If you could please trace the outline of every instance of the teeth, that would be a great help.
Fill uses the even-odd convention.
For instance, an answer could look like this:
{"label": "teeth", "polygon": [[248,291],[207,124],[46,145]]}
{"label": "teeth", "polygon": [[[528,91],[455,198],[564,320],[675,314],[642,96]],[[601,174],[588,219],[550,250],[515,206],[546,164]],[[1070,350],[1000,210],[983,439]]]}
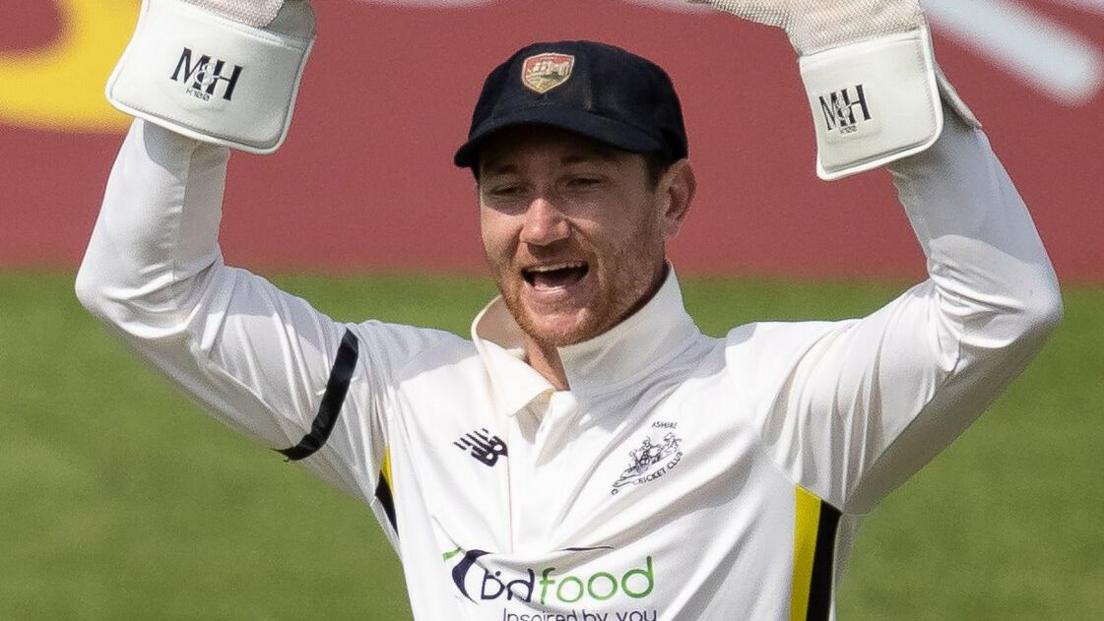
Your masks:
{"label": "teeth", "polygon": [[584,267],[586,263],[580,262],[566,262],[540,266],[534,266],[526,269],[527,271],[534,272],[547,272],[564,269],[575,269]]}

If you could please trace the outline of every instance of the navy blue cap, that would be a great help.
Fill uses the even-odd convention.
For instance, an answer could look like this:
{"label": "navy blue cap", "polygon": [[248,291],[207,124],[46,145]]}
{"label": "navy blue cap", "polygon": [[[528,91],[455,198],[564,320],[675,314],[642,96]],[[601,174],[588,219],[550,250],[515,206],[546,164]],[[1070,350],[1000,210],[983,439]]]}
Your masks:
{"label": "navy blue cap", "polygon": [[487,138],[504,128],[525,124],[547,125],[570,131],[626,151],[641,153],[657,153],[670,162],[686,157],[688,148],[681,107],[670,78],[659,66],[648,60],[617,47],[590,41],[564,41],[532,44],[517,51],[488,75],[473,114],[468,140],[455,152],[454,163],[461,168],[477,166],[480,146]]}

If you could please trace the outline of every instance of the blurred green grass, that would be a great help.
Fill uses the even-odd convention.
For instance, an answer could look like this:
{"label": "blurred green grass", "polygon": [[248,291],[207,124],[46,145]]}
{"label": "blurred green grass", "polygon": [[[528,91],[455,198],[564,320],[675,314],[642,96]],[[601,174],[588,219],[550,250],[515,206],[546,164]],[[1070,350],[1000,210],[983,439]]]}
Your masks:
{"label": "blurred green grass", "polygon": [[[266,450],[224,430],[132,355],[75,303],[69,274],[0,273],[0,530],[0,619],[406,619],[410,616],[399,566],[368,510]],[[1104,392],[1104,288],[1065,288],[1066,318],[1040,357],[977,425],[869,516],[851,560],[841,593],[840,619],[1095,619],[1104,607],[1104,479],[1100,478],[1104,427],[1099,415]],[[494,291],[488,281],[472,278],[383,276],[331,278],[286,275],[275,280],[341,320],[375,318],[466,332],[470,319]],[[895,295],[904,285],[707,279],[684,282],[688,307],[706,332],[717,334],[746,321],[765,319],[843,318],[867,313]]]}

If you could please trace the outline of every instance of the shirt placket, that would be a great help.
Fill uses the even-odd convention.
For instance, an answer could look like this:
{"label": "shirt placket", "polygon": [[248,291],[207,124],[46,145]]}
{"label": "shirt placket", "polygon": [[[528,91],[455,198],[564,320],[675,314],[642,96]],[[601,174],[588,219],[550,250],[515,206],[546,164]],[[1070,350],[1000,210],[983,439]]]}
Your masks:
{"label": "shirt placket", "polygon": [[515,501],[515,538],[519,551],[547,552],[547,548],[565,504],[569,501],[570,487],[565,480],[565,461],[569,456],[565,449],[570,442],[572,426],[578,413],[578,403],[570,391],[548,392],[530,404],[527,412],[521,412],[520,416],[533,417],[529,421],[519,420],[520,424],[536,424],[536,430],[532,442],[513,465],[520,468],[511,484]]}

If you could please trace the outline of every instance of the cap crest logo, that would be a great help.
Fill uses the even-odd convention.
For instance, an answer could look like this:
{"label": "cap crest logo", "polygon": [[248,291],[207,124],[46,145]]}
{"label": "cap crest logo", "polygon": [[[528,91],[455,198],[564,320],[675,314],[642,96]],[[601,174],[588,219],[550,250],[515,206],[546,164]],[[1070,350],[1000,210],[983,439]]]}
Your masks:
{"label": "cap crest logo", "polygon": [[526,58],[523,63],[521,79],[523,84],[532,91],[543,94],[565,83],[571,78],[575,57],[570,55],[554,53],[543,53]]}

